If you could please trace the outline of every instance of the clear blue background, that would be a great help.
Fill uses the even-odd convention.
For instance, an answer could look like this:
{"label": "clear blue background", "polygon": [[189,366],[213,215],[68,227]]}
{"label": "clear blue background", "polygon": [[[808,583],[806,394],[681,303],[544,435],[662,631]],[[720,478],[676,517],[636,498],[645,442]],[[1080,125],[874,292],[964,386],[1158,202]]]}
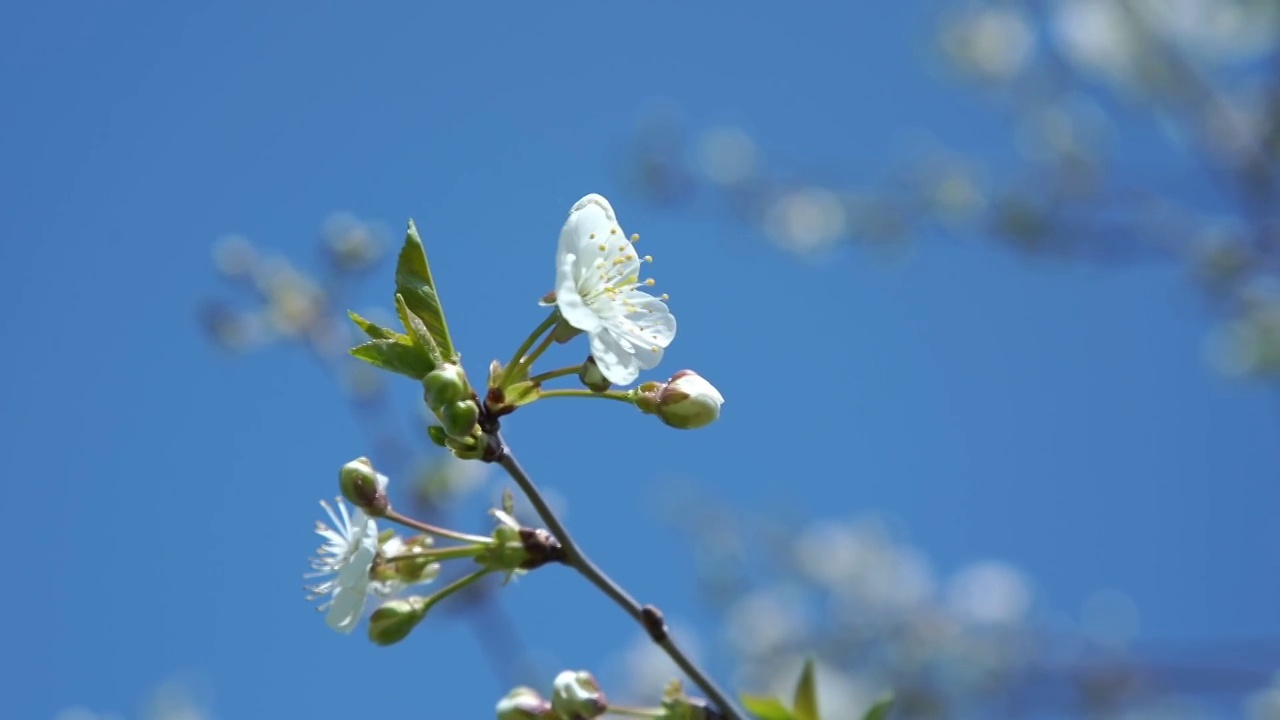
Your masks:
{"label": "clear blue background", "polygon": [[[0,12],[0,277],[6,301],[0,435],[4,441],[8,565],[3,596],[6,717],[42,719],[73,703],[129,713],[154,684],[180,670],[207,678],[221,718],[375,716],[422,700],[439,716],[486,717],[504,688],[489,677],[463,628],[433,617],[409,642],[385,651],[329,632],[301,598],[317,498],[332,495],[335,467],[368,449],[331,382],[300,354],[283,348],[235,360],[213,349],[194,320],[196,301],[216,285],[208,250],[214,238],[236,231],[298,259],[311,256],[318,220],[340,208],[396,226],[412,215],[423,229],[458,340],[474,373],[492,356],[505,356],[542,314],[531,301],[550,287],[555,235],[570,204],[588,191],[610,196],[628,232],[640,231],[681,325],[663,372],[694,366],[729,398],[722,421],[704,432],[678,433],[622,408],[546,403],[513,419],[508,434],[531,471],[572,501],[571,527],[624,584],[676,615],[702,621],[687,583],[692,563],[680,538],[665,536],[647,498],[663,477],[689,476],[739,507],[789,506],[818,517],[882,511],[898,518],[943,571],[988,556],[1026,568],[1050,605],[1071,613],[1098,587],[1120,587],[1139,604],[1144,638],[1232,638],[1280,632],[1279,406],[1263,387],[1217,378],[1198,353],[1211,320],[1180,267],[1158,263],[1121,269],[1026,261],[995,247],[934,242],[908,264],[888,270],[851,251],[819,266],[790,258],[741,227],[659,213],[621,180],[621,157],[646,99],[674,97],[695,122],[740,121],[772,152],[855,183],[874,178],[894,160],[890,141],[906,126],[929,125],[943,140],[1000,158],[1008,155],[1007,131],[977,98],[931,74],[922,58],[936,7],[885,2],[822,6],[643,4],[501,5],[49,2],[8,4]],[[503,595],[531,642],[557,666],[596,667],[636,634],[616,609],[561,572],[530,576]],[[1129,156],[1137,171],[1178,165],[1147,142]],[[389,270],[357,304],[386,303]]]}

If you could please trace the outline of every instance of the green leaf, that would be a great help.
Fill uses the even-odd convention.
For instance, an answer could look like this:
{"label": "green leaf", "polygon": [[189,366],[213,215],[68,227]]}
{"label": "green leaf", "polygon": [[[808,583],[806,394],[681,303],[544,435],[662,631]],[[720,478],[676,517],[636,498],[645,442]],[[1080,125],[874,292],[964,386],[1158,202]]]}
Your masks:
{"label": "green leaf", "polygon": [[537,400],[540,394],[540,388],[538,385],[528,381],[523,381],[508,386],[504,392],[504,399],[505,403],[518,407],[522,406]]}
{"label": "green leaf", "polygon": [[414,223],[409,221],[405,242],[399,255],[395,275],[396,291],[403,296],[408,308],[420,319],[439,348],[443,357],[451,362],[456,362],[458,357],[453,345],[444,314],[429,267],[424,247]]}
{"label": "green leaf", "polygon": [[351,354],[375,366],[420,380],[434,368],[431,359],[420,348],[392,339],[376,339],[353,348]]}
{"label": "green leaf", "polygon": [[778,699],[769,697],[742,695],[741,699],[747,710],[759,720],[797,720],[792,712]]}
{"label": "green leaf", "polygon": [[443,364],[441,350],[421,320],[415,314],[411,312],[403,295],[396,293],[395,299],[400,319],[412,340],[414,345],[422,349],[432,362],[432,369]]}
{"label": "green leaf", "polygon": [[816,684],[814,670],[814,663],[812,659],[808,659],[805,664],[795,690],[794,703],[794,715],[797,720],[820,720],[816,691]]}
{"label": "green leaf", "polygon": [[404,336],[390,329],[382,327],[364,318],[352,311],[348,311],[349,318],[364,332],[372,339],[376,340],[383,339],[396,339]]}
{"label": "green leaf", "polygon": [[863,715],[863,720],[885,720],[888,716],[894,701],[894,696],[890,693],[877,700],[867,712]]}

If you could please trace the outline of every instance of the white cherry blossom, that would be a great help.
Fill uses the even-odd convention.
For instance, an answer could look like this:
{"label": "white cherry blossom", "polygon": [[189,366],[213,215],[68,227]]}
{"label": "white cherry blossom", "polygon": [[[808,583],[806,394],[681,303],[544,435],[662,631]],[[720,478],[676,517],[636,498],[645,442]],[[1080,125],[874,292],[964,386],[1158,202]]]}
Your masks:
{"label": "white cherry blossom", "polygon": [[664,302],[641,289],[652,286],[653,280],[639,280],[641,259],[618,224],[613,209],[605,198],[597,194],[588,194],[574,205],[560,234],[557,257],[556,303],[565,322],[589,335],[591,353],[603,375],[613,384],[624,385],[636,379],[640,370],[655,367],[675,335],[676,321]]}

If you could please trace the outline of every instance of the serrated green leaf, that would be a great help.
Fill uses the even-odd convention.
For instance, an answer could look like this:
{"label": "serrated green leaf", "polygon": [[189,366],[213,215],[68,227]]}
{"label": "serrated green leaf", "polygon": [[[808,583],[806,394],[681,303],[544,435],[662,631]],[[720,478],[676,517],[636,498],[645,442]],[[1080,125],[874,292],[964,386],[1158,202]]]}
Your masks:
{"label": "serrated green leaf", "polygon": [[796,687],[793,704],[793,710],[796,720],[820,720],[816,692],[816,685],[813,659],[807,659]]}
{"label": "serrated green leaf", "polygon": [[885,720],[888,716],[894,701],[894,696],[890,693],[876,701],[863,716],[863,720]]}
{"label": "serrated green leaf", "polygon": [[391,339],[377,339],[355,347],[349,353],[375,366],[420,380],[434,368],[431,360],[422,349]]}
{"label": "serrated green leaf", "polygon": [[741,699],[746,709],[759,720],[797,720],[792,712],[777,698],[769,697],[742,695]]}
{"label": "serrated green leaf", "polygon": [[381,339],[396,339],[404,336],[390,329],[382,327],[364,318],[352,311],[348,311],[349,318],[364,332],[372,339],[376,340]]}
{"label": "serrated green leaf", "polygon": [[422,349],[432,361],[433,369],[444,363],[441,350],[421,320],[411,311],[402,295],[398,293],[395,296],[398,314],[414,345]]}
{"label": "serrated green leaf", "polygon": [[396,291],[403,296],[408,308],[419,318],[435,341],[444,358],[452,362],[458,359],[430,270],[423,244],[414,223],[410,219],[404,244],[399,255],[395,275]]}
{"label": "serrated green leaf", "polygon": [[534,383],[526,381],[513,384],[507,387],[504,393],[504,402],[513,406],[519,407],[535,401],[540,396],[540,387]]}

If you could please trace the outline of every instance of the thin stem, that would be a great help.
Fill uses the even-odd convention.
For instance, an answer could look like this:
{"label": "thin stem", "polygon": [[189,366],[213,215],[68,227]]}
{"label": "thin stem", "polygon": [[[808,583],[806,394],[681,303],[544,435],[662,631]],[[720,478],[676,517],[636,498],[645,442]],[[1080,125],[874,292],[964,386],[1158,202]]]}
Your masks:
{"label": "thin stem", "polygon": [[520,345],[503,371],[501,379],[503,387],[507,384],[515,368],[523,362],[525,355],[537,340],[554,326],[559,319],[558,310],[554,309]]}
{"label": "thin stem", "polygon": [[445,598],[463,589],[493,571],[486,568],[477,571],[462,577],[445,587],[430,596],[425,604],[424,613]]}
{"label": "thin stem", "polygon": [[537,399],[560,397],[582,397],[610,399],[630,404],[634,404],[630,391],[613,391],[597,392],[586,389],[552,389],[541,391]]}
{"label": "thin stem", "polygon": [[386,562],[392,563],[409,560],[418,560],[441,561],[463,558],[475,557],[489,548],[485,545],[467,545],[427,550],[414,554],[402,555],[384,558]]}
{"label": "thin stem", "polygon": [[521,362],[525,368],[531,367],[534,362],[549,348],[553,341],[553,335],[547,334],[534,350],[524,357]]}
{"label": "thin stem", "polygon": [[473,544],[482,544],[489,545],[492,541],[492,537],[473,535],[435,526],[403,515],[389,508],[382,517],[386,519],[425,533],[436,536]]}
{"label": "thin stem", "polygon": [[582,369],[582,365],[571,366],[549,371],[530,377],[529,381],[535,384],[539,384],[548,380],[575,374],[578,374]]}
{"label": "thin stem", "polygon": [[688,677],[716,704],[726,720],[743,720],[747,718],[705,672],[692,662],[667,631],[660,614],[653,607],[643,607],[584,554],[500,436],[495,434],[491,439],[501,450],[496,462],[510,475],[527,497],[541,519],[559,541],[564,552],[564,563],[577,571],[606,595],[638,623]]}

